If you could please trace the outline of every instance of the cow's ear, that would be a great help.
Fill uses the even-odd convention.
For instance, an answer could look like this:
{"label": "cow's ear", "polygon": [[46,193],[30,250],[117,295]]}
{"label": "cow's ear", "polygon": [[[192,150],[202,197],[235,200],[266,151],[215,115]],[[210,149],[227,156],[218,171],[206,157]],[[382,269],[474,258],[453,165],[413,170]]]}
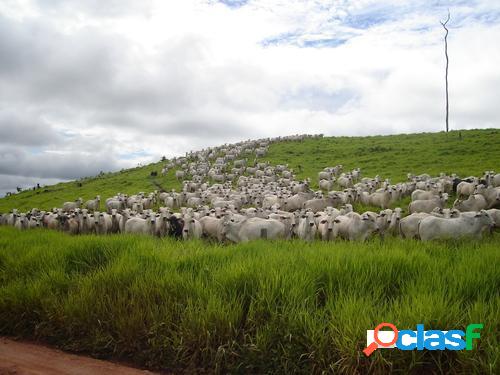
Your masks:
{"label": "cow's ear", "polygon": [[328,221],[324,220],[321,220],[320,223],[322,224],[324,224]]}
{"label": "cow's ear", "polygon": [[335,223],[339,223],[342,222],[338,219],[335,219],[334,221]]}

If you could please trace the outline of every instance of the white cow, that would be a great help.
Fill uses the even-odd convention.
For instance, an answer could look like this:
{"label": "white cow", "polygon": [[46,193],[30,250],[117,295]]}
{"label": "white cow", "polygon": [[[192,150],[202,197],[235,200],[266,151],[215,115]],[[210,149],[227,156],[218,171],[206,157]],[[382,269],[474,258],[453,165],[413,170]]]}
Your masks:
{"label": "white cow", "polygon": [[429,216],[433,216],[447,218],[456,218],[460,216],[460,211],[453,209],[445,209],[437,207],[430,213],[414,213],[401,219],[399,225],[399,234],[404,238],[418,238],[418,226],[421,220]]}
{"label": "white cow", "polygon": [[486,200],[483,195],[475,194],[471,194],[468,199],[464,200],[456,199],[452,207],[456,209],[463,212],[469,212],[473,211],[476,212],[488,208],[488,204]]}
{"label": "white cow", "polygon": [[362,215],[352,212],[348,214],[339,216],[334,220],[333,233],[334,238],[340,237],[352,241],[356,240],[365,241],[370,235],[378,230],[378,228],[374,218],[369,215]]}
{"label": "white cow", "polygon": [[202,229],[202,233],[206,236],[210,238],[216,239],[221,243],[224,239],[224,218],[218,218],[211,216],[205,216],[199,219]]}
{"label": "white cow", "polygon": [[332,180],[322,179],[319,182],[319,188],[323,190],[329,191],[333,189],[335,178],[330,179]]}
{"label": "white cow", "polygon": [[29,228],[29,221],[25,214],[20,214],[15,222],[14,227],[20,230],[24,230]]}
{"label": "white cow", "polygon": [[300,217],[298,224],[296,228],[296,232],[298,237],[306,241],[312,241],[315,237],[317,229],[314,220],[314,216],[313,212],[307,212]]}
{"label": "white cow", "polygon": [[125,223],[124,228],[124,233],[132,233],[149,234],[154,235],[155,230],[156,216],[155,214],[151,214],[145,219],[137,217],[132,217],[128,219]]}
{"label": "white cow", "polygon": [[461,181],[457,186],[457,197],[462,198],[462,197],[466,197],[474,193],[474,191],[478,184],[475,182],[470,183],[465,181]]}
{"label": "white cow", "polygon": [[330,241],[334,240],[333,231],[335,217],[326,215],[327,216],[323,216],[319,222],[318,227],[318,232],[320,236],[323,241]]}
{"label": "white cow", "polygon": [[108,214],[112,214],[111,213],[113,209],[118,210],[122,210],[120,209],[124,208],[124,203],[122,200],[118,199],[110,199],[106,200],[106,209]]}
{"label": "white cow", "polygon": [[251,218],[238,222],[234,222],[231,220],[225,222],[224,229],[224,234],[230,241],[237,242],[245,242],[262,238],[262,235],[266,235],[267,239],[276,239],[285,237],[285,225],[278,220],[270,219],[265,219],[254,217],[256,218]]}
{"label": "white cow", "polygon": [[488,208],[492,208],[499,207],[500,209],[500,187],[497,188],[493,187],[486,187],[483,185],[478,185],[474,193],[475,194],[481,194],[486,199],[488,206]]}
{"label": "white cow", "polygon": [[83,201],[81,197],[74,201],[76,202],[64,202],[63,207],[63,211],[67,212],[76,210],[78,207],[79,209]]}
{"label": "white cow", "polygon": [[492,219],[494,223],[494,228],[500,228],[500,209],[491,209],[487,210],[488,213]]}
{"label": "white cow", "polygon": [[111,215],[108,214],[103,212],[99,212],[95,211],[93,215],[94,219],[94,226],[96,234],[106,234],[111,233],[112,225],[112,219]]}
{"label": "white cow", "polygon": [[420,238],[424,241],[436,239],[456,239],[464,237],[471,237],[480,239],[484,230],[494,225],[494,223],[487,211],[483,210],[472,215],[467,215],[463,214],[456,218],[452,218],[448,219],[431,216],[425,218],[420,222],[418,231]]}
{"label": "white cow", "polygon": [[436,208],[443,208],[448,198],[448,194],[446,193],[441,194],[441,195],[429,200],[416,200],[410,203],[408,207],[409,213],[413,213],[422,212],[429,213]]}
{"label": "white cow", "polygon": [[92,211],[99,211],[100,207],[100,195],[98,195],[94,198],[96,199],[88,200],[89,201],[85,202],[84,207],[89,210]]}
{"label": "white cow", "polygon": [[369,201],[371,205],[385,209],[389,206],[391,199],[391,191],[387,189],[386,189],[382,191],[378,191],[374,193],[369,196]]}
{"label": "white cow", "polygon": [[191,217],[186,217],[184,221],[183,233],[183,238],[184,240],[193,239],[197,239],[201,238],[202,234],[202,226],[199,221]]}
{"label": "white cow", "polygon": [[413,191],[411,195],[411,199],[412,201],[421,200],[431,200],[437,198],[438,196],[431,191],[421,190],[422,189],[417,189]]}

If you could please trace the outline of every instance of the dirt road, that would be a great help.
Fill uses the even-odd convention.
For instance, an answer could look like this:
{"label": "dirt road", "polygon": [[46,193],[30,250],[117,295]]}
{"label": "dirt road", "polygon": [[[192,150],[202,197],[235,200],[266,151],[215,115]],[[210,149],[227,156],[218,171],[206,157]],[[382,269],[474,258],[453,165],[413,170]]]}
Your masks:
{"label": "dirt road", "polygon": [[55,375],[99,375],[103,374],[110,375],[152,375],[154,373],[124,366],[113,363],[86,357],[70,354],[41,345],[14,341],[6,338],[0,337],[0,375],[44,375],[48,374]]}

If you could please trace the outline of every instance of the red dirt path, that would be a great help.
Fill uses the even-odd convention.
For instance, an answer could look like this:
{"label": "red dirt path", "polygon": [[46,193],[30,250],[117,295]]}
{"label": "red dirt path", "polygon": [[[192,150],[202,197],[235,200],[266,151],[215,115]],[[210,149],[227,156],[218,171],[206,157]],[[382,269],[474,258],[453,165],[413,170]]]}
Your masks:
{"label": "red dirt path", "polygon": [[62,351],[37,344],[14,341],[6,338],[0,337],[0,375],[65,375],[69,374],[74,375],[118,375],[153,375],[154,373],[96,359],[66,353]]}

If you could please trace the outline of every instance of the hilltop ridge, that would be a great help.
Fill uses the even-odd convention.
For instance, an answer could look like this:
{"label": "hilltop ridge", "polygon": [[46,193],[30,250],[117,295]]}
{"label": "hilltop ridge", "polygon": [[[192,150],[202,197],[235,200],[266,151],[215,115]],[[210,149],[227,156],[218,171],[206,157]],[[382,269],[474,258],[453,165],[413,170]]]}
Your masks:
{"label": "hilltop ridge", "polygon": [[[500,129],[484,129],[431,133],[404,134],[394,135],[355,137],[326,137],[308,138],[300,142],[290,140],[272,143],[267,154],[262,159],[275,164],[288,164],[295,172],[298,178],[310,177],[315,185],[318,171],[329,165],[342,164],[348,169],[360,167],[364,176],[373,176],[377,174],[394,182],[405,181],[407,172],[437,174],[441,172],[455,173],[461,176],[480,175],[486,170],[500,169]],[[180,190],[181,184],[175,177],[175,167],[163,176],[160,172],[167,161],[160,161],[145,166],[107,173],[94,177],[47,186],[34,190],[28,190],[0,199],[0,212],[5,212],[15,208],[26,210],[35,207],[46,210],[59,205],[63,202],[81,197],[85,200],[93,198],[98,194],[102,197],[112,196],[119,192],[133,194],[142,191],[153,191],[162,187],[167,190],[173,189]],[[156,172],[157,176],[152,176],[152,172]],[[249,155],[250,160],[256,155]]]}

